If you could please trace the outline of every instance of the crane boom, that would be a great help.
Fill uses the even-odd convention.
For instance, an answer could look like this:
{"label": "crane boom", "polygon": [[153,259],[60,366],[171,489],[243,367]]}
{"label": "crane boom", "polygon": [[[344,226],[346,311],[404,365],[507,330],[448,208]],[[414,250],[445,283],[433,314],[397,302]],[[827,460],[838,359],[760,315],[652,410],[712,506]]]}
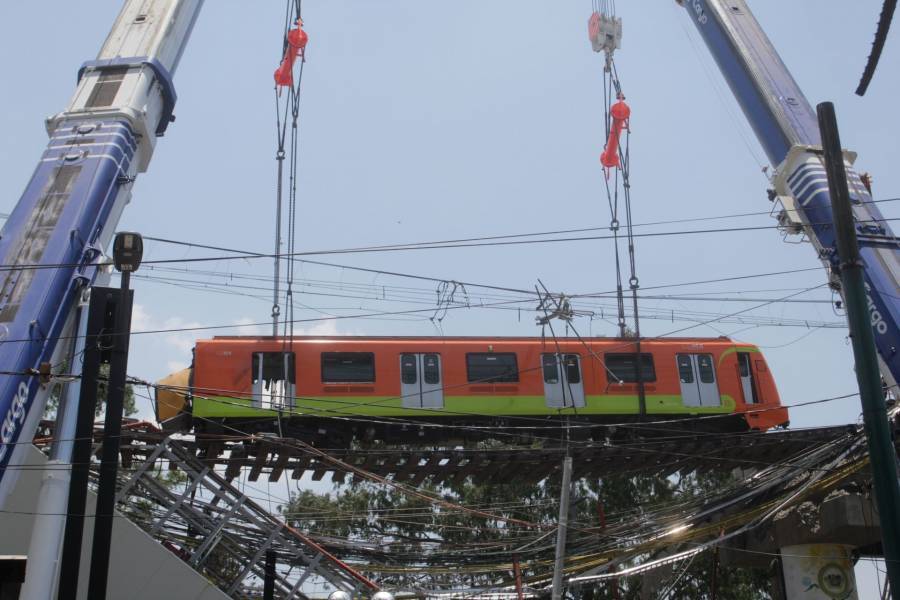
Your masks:
{"label": "crane boom", "polygon": [[17,465],[39,422],[50,387],[46,367],[59,365],[64,345],[58,341],[72,334],[73,310],[81,293],[103,274],[102,258],[129,197],[137,174],[147,169],[157,140],[170,123],[176,98],[171,80],[200,9],[203,0],[127,0],[96,60],[87,62],[80,68],[75,93],[65,110],[47,120],[49,143],[24,191],[0,233],[0,363],[9,374],[0,379],[0,504],[2,508],[19,470],[6,466]]}
{"label": "crane boom", "polygon": [[[840,292],[839,264],[826,171],[822,160],[821,141],[816,114],[744,0],[679,0],[689,13],[743,110],[771,163],[776,169],[773,179],[775,193],[782,206],[779,221],[787,230],[807,235],[829,272],[831,286]],[[881,374],[893,391],[900,379],[900,285],[900,245],[859,176],[852,167],[856,154],[844,152],[858,239],[864,268],[869,312],[877,347]]]}

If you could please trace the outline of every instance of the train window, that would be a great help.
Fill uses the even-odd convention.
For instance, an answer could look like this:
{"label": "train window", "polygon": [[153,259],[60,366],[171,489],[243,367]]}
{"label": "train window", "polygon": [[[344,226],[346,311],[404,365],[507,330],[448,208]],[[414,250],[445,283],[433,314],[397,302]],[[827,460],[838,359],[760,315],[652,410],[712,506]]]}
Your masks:
{"label": "train window", "polygon": [[737,355],[740,372],[740,377],[750,377],[750,363],[749,354],[740,351]]}
{"label": "train window", "polygon": [[423,375],[424,383],[432,385],[440,383],[440,372],[439,359],[437,354],[425,354],[423,358]]}
{"label": "train window", "polygon": [[417,384],[417,356],[414,354],[403,354],[401,357],[401,380],[403,384]]}
{"label": "train window", "polygon": [[559,383],[559,377],[558,362],[555,355],[545,354],[542,357],[542,365],[544,382],[550,384],[555,384]]}
{"label": "train window", "polygon": [[677,365],[679,373],[679,376],[681,383],[686,384],[694,383],[694,375],[692,363],[690,355],[680,354],[677,357]]}
{"label": "train window", "polygon": [[326,383],[373,383],[375,379],[375,365],[374,354],[370,352],[322,352],[321,357],[321,373],[322,381]]}
{"label": "train window", "polygon": [[516,353],[468,353],[467,358],[467,372],[468,382],[493,383],[507,383],[519,381]]}
{"label": "train window", "polygon": [[[607,378],[610,383],[637,383],[637,371],[635,354],[629,353],[627,354],[604,354],[604,360],[607,371]],[[641,369],[640,373],[642,382],[656,382],[656,377],[653,356],[647,353],[642,353],[640,361],[641,365]]]}
{"label": "train window", "polygon": [[568,384],[577,384],[581,382],[580,373],[578,355],[572,354],[565,355],[565,361],[564,359],[566,376]]}
{"label": "train window", "polygon": [[[254,385],[261,381],[271,382],[274,381],[284,381],[286,376],[288,383],[296,383],[295,378],[295,353],[263,352],[261,353],[254,353],[252,357],[252,380]],[[260,361],[262,361],[262,367],[260,370]]]}
{"label": "train window", "polygon": [[251,377],[254,402],[259,406],[287,406],[292,405],[296,380],[295,368],[296,362],[295,353],[269,352],[262,352],[252,354],[252,372]]}
{"label": "train window", "polygon": [[715,383],[715,369],[714,371],[712,356],[708,354],[697,354],[697,361],[700,383]]}

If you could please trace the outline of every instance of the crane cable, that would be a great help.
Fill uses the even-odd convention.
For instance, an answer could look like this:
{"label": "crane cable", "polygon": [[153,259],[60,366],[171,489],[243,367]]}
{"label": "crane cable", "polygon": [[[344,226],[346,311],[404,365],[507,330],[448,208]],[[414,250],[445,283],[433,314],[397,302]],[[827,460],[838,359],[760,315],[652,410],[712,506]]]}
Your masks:
{"label": "crane cable", "polygon": [[[275,84],[276,130],[277,147],[276,154],[277,168],[272,326],[272,337],[278,336],[279,317],[281,313],[280,280],[281,261],[285,259],[282,250],[282,226],[286,225],[286,256],[291,257],[296,250],[297,185],[299,152],[299,116],[300,94],[308,37],[303,28],[301,0],[287,0],[286,4],[281,63],[274,73]],[[272,408],[276,409],[279,433],[283,438],[282,423],[282,409],[294,393],[293,361],[291,357],[295,321],[293,291],[295,261],[287,259],[284,295],[285,314],[283,321],[280,383],[282,387],[279,391],[274,380],[269,385],[269,396]],[[287,215],[286,224],[283,217],[284,159],[288,158]],[[264,371],[265,353],[260,358],[260,369]],[[265,389],[268,379],[263,372],[261,384]],[[290,120],[290,137],[287,133]],[[299,67],[294,67],[299,57]],[[276,407],[276,396],[279,400]]]}
{"label": "crane cable", "polygon": [[[286,4],[282,53],[284,58],[275,73],[276,138],[277,142],[276,159],[277,163],[274,267],[272,316],[274,337],[278,335],[279,318],[281,314],[280,270],[283,258],[282,247],[284,168],[284,159],[289,157],[287,214],[287,256],[291,256],[295,250],[299,130],[298,126],[300,94],[308,37],[302,27],[301,0],[288,0]],[[288,260],[286,277],[285,304],[288,312],[284,320],[284,335],[293,334],[293,315],[292,302],[294,261]],[[296,58],[300,58],[299,67],[295,67]],[[290,120],[290,138],[286,135]]]}
{"label": "crane cable", "polygon": [[[615,16],[615,2],[594,2],[595,11],[589,21],[589,36],[593,49],[597,52],[604,52],[605,60],[603,75],[606,145],[600,159],[605,172],[604,184],[611,216],[610,229],[613,237],[619,336],[623,338],[632,337],[635,341],[634,371],[638,390],[639,410],[642,419],[646,412],[646,402],[641,351],[641,340],[638,301],[639,280],[637,276],[631,202],[630,165],[630,109],[626,103],[614,58],[614,52],[620,46],[621,32],[621,20]],[[620,194],[624,207],[625,233],[628,249],[629,287],[631,294],[633,330],[629,335],[627,324],[624,289],[622,282],[622,260],[620,254]],[[624,142],[620,139],[624,132]]]}

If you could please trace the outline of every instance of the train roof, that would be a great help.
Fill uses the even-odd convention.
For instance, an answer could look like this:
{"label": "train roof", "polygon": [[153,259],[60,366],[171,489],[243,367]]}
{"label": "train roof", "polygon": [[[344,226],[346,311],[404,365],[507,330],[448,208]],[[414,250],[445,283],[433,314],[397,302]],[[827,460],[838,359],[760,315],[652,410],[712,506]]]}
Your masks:
{"label": "train roof", "polygon": [[[215,336],[211,339],[199,339],[198,343],[204,343],[223,341],[247,341],[290,342],[294,343],[313,342],[319,343],[329,341],[358,342],[389,342],[398,341],[421,342],[527,342],[544,343],[549,340],[553,340],[554,336],[391,336],[295,336],[291,338],[284,336]],[[664,337],[660,338],[642,337],[641,342],[682,344],[687,343],[719,343],[731,345],[754,346],[745,342],[737,342],[725,336],[711,337]],[[636,338],[600,337],[556,337],[559,342],[615,342],[628,343],[635,342]]]}

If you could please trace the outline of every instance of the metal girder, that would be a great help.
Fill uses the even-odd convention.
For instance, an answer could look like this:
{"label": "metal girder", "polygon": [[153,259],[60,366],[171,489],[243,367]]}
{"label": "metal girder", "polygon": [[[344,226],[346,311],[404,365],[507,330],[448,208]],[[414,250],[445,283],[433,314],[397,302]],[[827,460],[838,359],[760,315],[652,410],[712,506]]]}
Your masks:
{"label": "metal girder", "polygon": [[[315,582],[353,593],[361,586],[376,589],[374,584],[266,511],[214,471],[211,464],[195,456],[194,452],[175,439],[135,435],[129,454],[147,457],[136,466],[131,476],[121,478],[122,486],[117,498],[118,509],[167,547],[209,578],[221,589],[232,597],[248,597],[264,575],[264,558],[267,550],[275,550],[291,568],[276,572],[276,595],[280,598],[306,598],[302,591],[303,585]],[[154,467],[160,460],[189,477],[180,488],[173,490],[156,477]]]}

